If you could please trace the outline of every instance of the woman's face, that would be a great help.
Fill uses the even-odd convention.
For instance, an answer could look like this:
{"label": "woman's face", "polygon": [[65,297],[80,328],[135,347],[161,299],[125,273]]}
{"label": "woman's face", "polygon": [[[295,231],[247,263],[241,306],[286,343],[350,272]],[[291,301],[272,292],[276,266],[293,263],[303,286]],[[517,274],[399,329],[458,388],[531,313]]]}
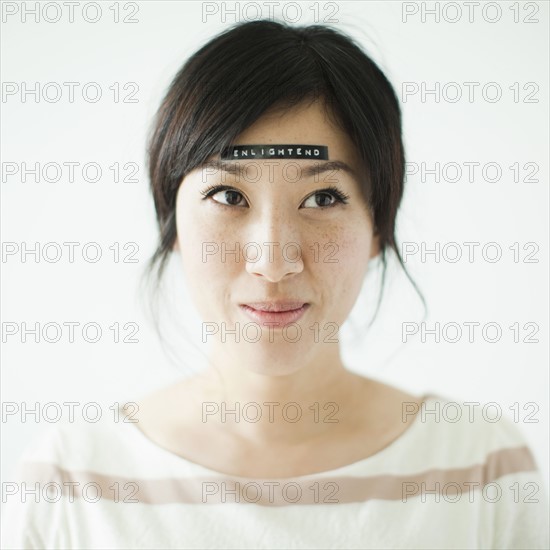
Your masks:
{"label": "woman's face", "polygon": [[[373,237],[373,225],[356,176],[342,169],[307,174],[306,170],[336,161],[344,162],[356,175],[361,173],[354,147],[348,136],[330,122],[320,104],[316,102],[310,105],[302,104],[284,113],[270,112],[259,119],[236,139],[233,145],[284,144],[322,145],[328,147],[328,161],[308,159],[224,160],[245,173],[207,166],[194,170],[184,178],[177,193],[176,218],[178,239],[175,246],[180,252],[187,283],[203,322],[202,328],[203,340],[215,346],[220,357],[227,361],[238,361],[244,367],[260,373],[281,374],[292,373],[307,364],[338,353],[338,328],[345,321],[359,294],[370,258],[378,253],[377,239]],[[266,310],[275,301],[284,309],[295,309],[305,304],[298,312],[268,314],[259,312],[262,301]],[[205,197],[207,188],[221,184],[230,187]],[[345,204],[332,192],[319,192],[333,186],[344,196]],[[253,304],[252,311],[245,304]]]}

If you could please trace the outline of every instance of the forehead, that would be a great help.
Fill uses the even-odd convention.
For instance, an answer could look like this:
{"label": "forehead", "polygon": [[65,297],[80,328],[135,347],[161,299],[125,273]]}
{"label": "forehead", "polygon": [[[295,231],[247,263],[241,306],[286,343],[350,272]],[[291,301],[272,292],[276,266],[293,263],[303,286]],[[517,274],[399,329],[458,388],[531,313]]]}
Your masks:
{"label": "forehead", "polygon": [[300,104],[284,111],[280,110],[267,112],[238,136],[232,145],[247,144],[315,144],[328,147],[328,160],[340,160],[357,169],[357,156],[355,148],[349,136],[333,122],[320,102],[316,101],[310,104]]}

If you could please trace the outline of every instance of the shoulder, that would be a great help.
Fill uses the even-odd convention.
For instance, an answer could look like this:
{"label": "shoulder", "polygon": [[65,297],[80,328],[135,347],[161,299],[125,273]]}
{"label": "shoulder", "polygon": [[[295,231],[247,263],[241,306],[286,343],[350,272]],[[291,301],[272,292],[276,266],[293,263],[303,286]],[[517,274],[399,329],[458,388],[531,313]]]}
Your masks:
{"label": "shoulder", "polygon": [[46,463],[69,469],[88,469],[91,462],[98,461],[104,454],[106,458],[113,453],[106,453],[107,449],[116,450],[123,447],[127,444],[129,437],[124,415],[117,413],[113,416],[113,411],[103,411],[101,418],[97,419],[93,417],[85,418],[76,418],[72,421],[65,420],[57,423],[51,424],[41,430],[37,436],[29,441],[21,458],[21,463]]}
{"label": "shoulder", "polygon": [[135,481],[165,471],[165,464],[159,457],[162,453],[140,436],[135,424],[128,422],[129,417],[114,410],[103,410],[101,417],[77,418],[47,425],[27,444],[14,472],[3,483],[2,548],[38,548],[71,547],[76,535],[68,527],[79,522],[93,511],[99,517],[103,510],[109,509],[113,493],[113,484],[121,488],[128,484],[136,486]]}
{"label": "shoulder", "polygon": [[426,442],[445,441],[445,445],[432,446],[433,451],[437,450],[448,458],[456,461],[478,461],[486,459],[488,455],[494,456],[493,460],[499,459],[513,462],[519,467],[518,460],[525,469],[533,469],[535,465],[525,437],[521,429],[499,404],[492,402],[486,403],[453,398],[434,394],[426,395],[421,406],[411,405],[404,407],[404,414],[414,414],[418,417],[414,420],[425,428],[418,433]]}
{"label": "shoulder", "polygon": [[482,530],[493,548],[548,548],[548,494],[545,481],[519,424],[497,404],[463,400],[434,394],[427,396],[419,407],[410,406],[406,413],[416,415],[412,428],[411,437],[402,451],[407,454],[407,472],[411,495],[424,499],[434,492],[440,500],[455,503],[458,499],[478,506],[477,519]]}
{"label": "shoulder", "polygon": [[395,441],[377,456],[377,465],[385,472],[396,475],[414,476],[434,482],[475,482],[479,488],[502,479],[532,481],[544,487],[535,459],[526,438],[518,424],[494,403],[485,403],[453,398],[432,393],[419,398],[409,394],[395,394],[392,416],[396,415],[399,409],[401,426],[408,426]]}

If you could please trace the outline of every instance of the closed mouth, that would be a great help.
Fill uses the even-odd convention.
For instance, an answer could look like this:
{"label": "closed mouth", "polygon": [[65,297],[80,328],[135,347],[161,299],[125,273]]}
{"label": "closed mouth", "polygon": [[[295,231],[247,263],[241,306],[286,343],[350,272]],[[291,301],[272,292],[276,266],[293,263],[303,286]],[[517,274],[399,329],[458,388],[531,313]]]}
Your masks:
{"label": "closed mouth", "polygon": [[304,302],[292,301],[285,302],[258,302],[243,304],[240,306],[263,312],[271,312],[276,313],[283,312],[287,312],[299,310],[308,304]]}

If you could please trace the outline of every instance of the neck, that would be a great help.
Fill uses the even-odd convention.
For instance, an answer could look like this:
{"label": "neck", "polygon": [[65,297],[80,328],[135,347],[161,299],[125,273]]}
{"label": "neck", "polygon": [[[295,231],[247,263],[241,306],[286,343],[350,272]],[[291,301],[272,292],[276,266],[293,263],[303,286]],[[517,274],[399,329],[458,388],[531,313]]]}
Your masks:
{"label": "neck", "polygon": [[244,364],[242,356],[233,362],[228,355],[214,352],[210,357],[212,367],[197,379],[199,386],[194,394],[200,397],[201,421],[235,435],[254,444],[290,444],[309,441],[344,427],[351,418],[356,417],[361,403],[359,394],[364,388],[365,379],[348,371],[342,363],[338,349],[334,345],[330,350],[321,350],[304,365],[292,372],[280,375],[260,373],[250,365]]}

